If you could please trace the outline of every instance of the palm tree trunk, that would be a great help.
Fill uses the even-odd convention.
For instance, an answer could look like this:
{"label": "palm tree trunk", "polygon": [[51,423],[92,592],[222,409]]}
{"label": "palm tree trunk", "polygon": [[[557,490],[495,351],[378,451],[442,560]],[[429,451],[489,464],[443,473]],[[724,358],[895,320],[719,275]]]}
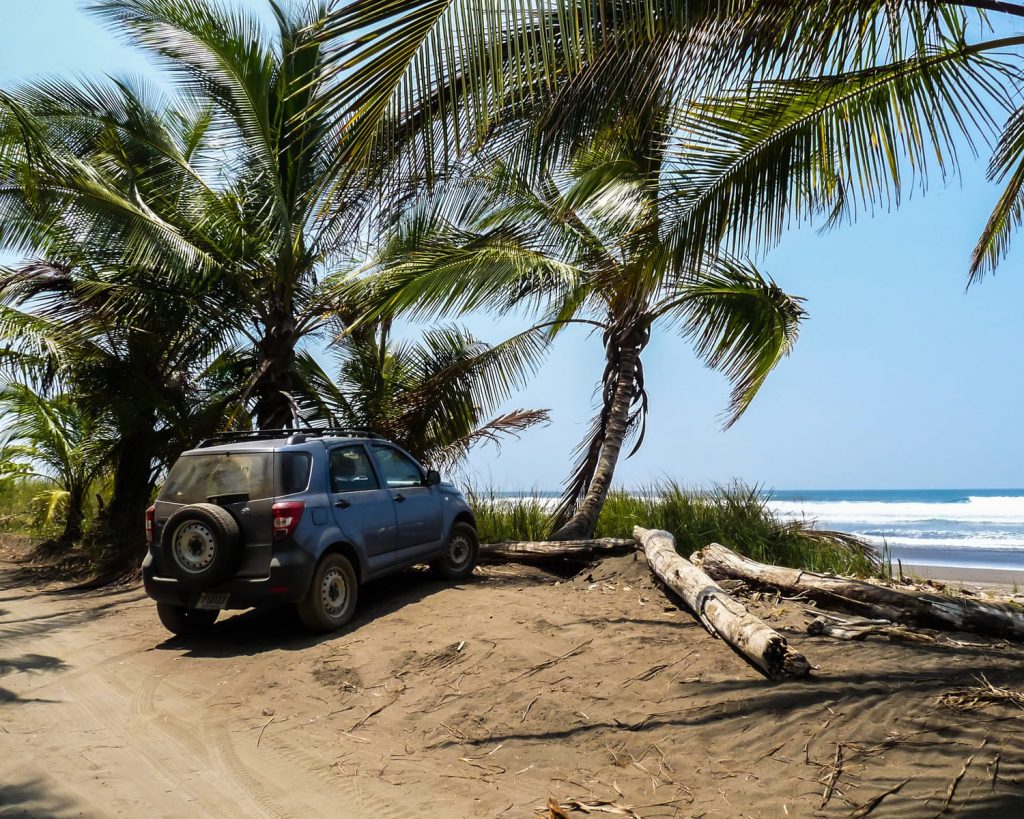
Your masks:
{"label": "palm tree trunk", "polygon": [[68,489],[68,497],[64,529],[58,541],[63,544],[70,544],[81,539],[83,531],[85,491],[85,487],[71,486]]}
{"label": "palm tree trunk", "polygon": [[621,449],[629,429],[631,410],[640,390],[637,380],[641,352],[647,340],[647,332],[641,329],[633,329],[621,337],[623,341],[609,340],[606,349],[609,369],[614,375],[614,388],[606,392],[602,418],[607,419],[591,446],[598,448],[592,475],[589,479],[585,496],[569,520],[550,536],[555,540],[591,539],[596,529],[599,515],[608,494]]}
{"label": "palm tree trunk", "polygon": [[[114,471],[112,493],[109,505],[101,512],[98,539],[109,557],[109,565],[118,571],[137,567],[144,554],[146,546],[145,515],[153,489],[153,468],[157,444],[151,427],[122,437]],[[153,413],[148,416],[155,420]]]}
{"label": "palm tree trunk", "polygon": [[289,426],[293,419],[292,405],[287,396],[293,394],[296,385],[295,350],[295,322],[292,316],[283,309],[273,312],[259,347],[260,360],[258,366],[265,370],[254,386],[254,392],[257,398],[255,408],[256,422],[258,429],[277,429]]}

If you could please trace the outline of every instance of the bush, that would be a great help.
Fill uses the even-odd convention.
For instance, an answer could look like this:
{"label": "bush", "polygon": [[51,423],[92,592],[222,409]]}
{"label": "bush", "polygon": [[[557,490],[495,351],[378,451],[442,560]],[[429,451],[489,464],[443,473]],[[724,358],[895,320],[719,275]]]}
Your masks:
{"label": "bush", "polygon": [[[770,497],[758,488],[736,483],[707,490],[689,490],[672,481],[634,492],[615,491],[610,494],[602,510],[595,536],[629,538],[635,525],[667,530],[675,536],[679,553],[687,556],[713,542],[717,542],[760,562],[822,572],[865,575],[879,573],[880,557],[870,544],[852,535],[818,528],[813,521],[782,518],[769,507]],[[502,498],[491,492],[483,495],[471,494],[470,501],[474,508],[482,542],[545,539],[551,530],[550,512],[554,502],[541,497]]]}
{"label": "bush", "polygon": [[52,487],[42,480],[28,479],[19,481],[13,480],[0,481],[0,532],[37,537],[56,534],[59,530],[59,525],[47,520],[41,512],[37,497]]}

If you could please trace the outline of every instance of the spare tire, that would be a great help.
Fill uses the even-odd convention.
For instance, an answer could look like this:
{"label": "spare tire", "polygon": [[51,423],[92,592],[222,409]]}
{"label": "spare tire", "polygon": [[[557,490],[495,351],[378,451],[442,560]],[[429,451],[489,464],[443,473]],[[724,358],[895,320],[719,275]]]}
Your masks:
{"label": "spare tire", "polygon": [[226,509],[209,502],[183,506],[171,516],[163,528],[161,543],[171,572],[183,586],[193,589],[208,588],[221,582],[235,571],[240,560],[242,539],[238,523]]}

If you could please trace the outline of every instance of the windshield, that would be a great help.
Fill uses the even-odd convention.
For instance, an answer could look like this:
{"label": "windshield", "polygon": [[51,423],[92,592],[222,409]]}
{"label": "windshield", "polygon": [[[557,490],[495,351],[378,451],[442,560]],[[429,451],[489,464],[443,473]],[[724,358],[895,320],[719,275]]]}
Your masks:
{"label": "windshield", "polygon": [[247,495],[250,500],[273,497],[273,453],[222,452],[188,455],[182,456],[171,469],[160,495],[159,500],[175,503],[186,504],[206,502],[212,498],[235,495]]}

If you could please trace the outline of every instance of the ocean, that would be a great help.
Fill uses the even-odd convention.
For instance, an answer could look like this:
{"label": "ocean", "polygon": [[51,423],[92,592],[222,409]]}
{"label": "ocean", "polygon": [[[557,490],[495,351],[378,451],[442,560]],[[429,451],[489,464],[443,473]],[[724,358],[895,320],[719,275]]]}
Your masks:
{"label": "ocean", "polygon": [[1024,489],[951,489],[947,490],[777,490],[772,493],[770,505],[784,516],[813,518],[821,528],[834,529],[859,535],[880,547],[887,545],[893,558],[907,564],[998,569],[1024,569]]}

